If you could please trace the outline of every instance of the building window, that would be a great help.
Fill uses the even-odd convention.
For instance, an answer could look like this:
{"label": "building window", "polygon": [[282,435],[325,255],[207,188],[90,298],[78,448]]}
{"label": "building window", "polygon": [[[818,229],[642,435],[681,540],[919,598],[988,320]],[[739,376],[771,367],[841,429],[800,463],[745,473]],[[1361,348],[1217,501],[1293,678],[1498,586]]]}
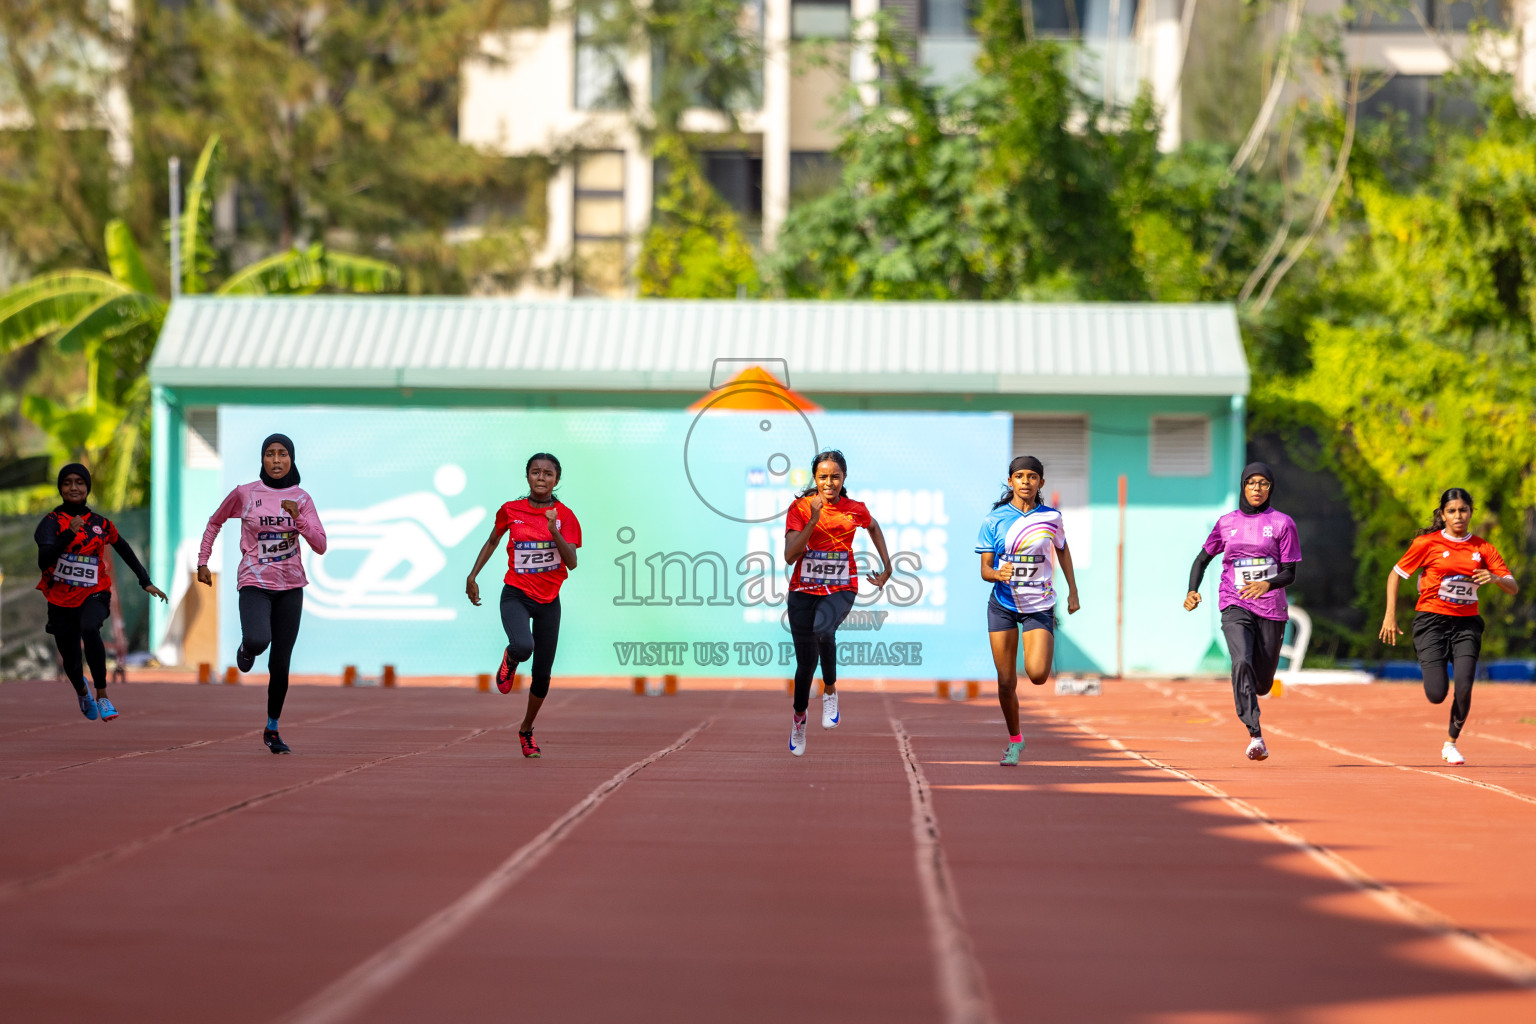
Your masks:
{"label": "building window", "polygon": [[1134,35],[1138,0],[1091,0],[1031,0],[1030,13],[1035,33],[1040,36],[1060,38],[1104,38],[1110,34],[1110,20],[1112,13],[1117,20],[1114,34],[1121,39]]}
{"label": "building window", "polygon": [[851,5],[849,0],[839,2],[824,0],[793,0],[791,15],[792,35],[794,39],[830,39],[845,40],[851,38]]}
{"label": "building window", "polygon": [[1487,21],[1494,27],[1508,27],[1507,0],[1409,0],[1387,13],[1357,14],[1350,27],[1370,32],[1389,32],[1422,33],[1427,27],[1437,32],[1464,32],[1476,21]]}
{"label": "building window", "polygon": [[1151,420],[1149,455],[1149,474],[1155,477],[1209,477],[1212,471],[1212,443],[1210,418],[1201,416],[1154,416]]}
{"label": "building window", "polygon": [[745,151],[729,150],[725,151],[704,151],[699,154],[700,162],[706,178],[717,193],[750,225],[761,223],[763,205],[762,196],[762,158],[760,154]]}
{"label": "building window", "polygon": [[923,34],[942,36],[968,36],[974,34],[973,21],[976,12],[970,0],[922,0],[920,23]]}
{"label": "building window", "polygon": [[1013,456],[1030,455],[1040,460],[1045,469],[1046,481],[1042,498],[1057,508],[1084,508],[1088,503],[1088,420],[1082,416],[1022,416],[1014,416]]}
{"label": "building window", "polygon": [[216,408],[188,408],[183,422],[185,427],[183,457],[184,466],[189,469],[221,469],[222,465],[219,453],[218,424],[218,412]]}
{"label": "building window", "polygon": [[620,151],[599,151],[581,154],[577,159],[575,173],[574,219],[575,292],[579,295],[619,296],[625,292],[625,168],[624,153]]}
{"label": "building window", "polygon": [[1481,111],[1476,101],[1463,90],[1439,75],[1395,75],[1360,104],[1360,116],[1367,120],[1378,120],[1397,115],[1405,116],[1407,131],[1417,135],[1431,118],[1443,124],[1473,125],[1478,122]]}
{"label": "building window", "polygon": [[627,105],[628,87],[624,74],[625,50],[623,46],[603,39],[603,18],[590,10],[582,9],[577,11],[573,19],[575,67],[574,106],[582,110],[609,110],[622,109]]}

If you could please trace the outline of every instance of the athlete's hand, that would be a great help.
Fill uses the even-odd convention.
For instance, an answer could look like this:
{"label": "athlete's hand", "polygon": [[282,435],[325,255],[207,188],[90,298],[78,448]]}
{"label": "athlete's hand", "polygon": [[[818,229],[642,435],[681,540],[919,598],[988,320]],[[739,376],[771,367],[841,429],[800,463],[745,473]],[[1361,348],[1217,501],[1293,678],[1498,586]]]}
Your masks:
{"label": "athlete's hand", "polygon": [[1245,600],[1254,600],[1266,593],[1270,590],[1270,584],[1264,580],[1259,580],[1248,583],[1239,592],[1239,596]]}
{"label": "athlete's hand", "polygon": [[1385,618],[1379,632],[1379,639],[1390,646],[1395,646],[1397,637],[1401,635],[1403,631],[1397,628],[1395,621]]}
{"label": "athlete's hand", "polygon": [[1480,586],[1491,583],[1495,578],[1494,574],[1490,571],[1486,569],[1478,569],[1472,575],[1473,581]]}
{"label": "athlete's hand", "polygon": [[816,518],[824,507],[824,500],[820,494],[815,494],[810,498],[809,505],[812,519]]}
{"label": "athlete's hand", "polygon": [[557,536],[558,532],[556,523],[557,517],[557,509],[553,506],[545,510],[545,514],[546,524],[551,537]]}
{"label": "athlete's hand", "polygon": [[283,499],[280,504],[283,510],[292,518],[296,519],[299,513],[299,509],[297,504],[294,500],[288,499]]}
{"label": "athlete's hand", "polygon": [[72,517],[68,525],[70,530],[75,531],[80,531],[84,529],[85,525],[85,519],[79,515]]}
{"label": "athlete's hand", "polygon": [[1200,594],[1196,591],[1189,591],[1183,603],[1184,610],[1189,611],[1195,610],[1201,603],[1202,599]]}
{"label": "athlete's hand", "polygon": [[467,578],[466,589],[466,593],[472,605],[477,607],[481,605],[481,599],[480,592],[477,581],[473,577]]}
{"label": "athlete's hand", "polygon": [[875,587],[883,589],[891,574],[891,568],[887,566],[870,576],[869,580]]}
{"label": "athlete's hand", "polygon": [[1009,561],[1005,561],[994,569],[999,580],[1006,582],[1011,581],[1015,568],[1016,563]]}
{"label": "athlete's hand", "polygon": [[1075,614],[1080,608],[1079,596],[1076,589],[1070,589],[1068,597],[1067,608],[1068,614]]}
{"label": "athlete's hand", "polygon": [[198,582],[206,586],[212,587],[213,582],[211,573],[206,565],[198,565],[196,574]]}
{"label": "athlete's hand", "polygon": [[167,595],[158,588],[151,584],[143,588],[146,593],[158,598],[163,602],[169,603]]}

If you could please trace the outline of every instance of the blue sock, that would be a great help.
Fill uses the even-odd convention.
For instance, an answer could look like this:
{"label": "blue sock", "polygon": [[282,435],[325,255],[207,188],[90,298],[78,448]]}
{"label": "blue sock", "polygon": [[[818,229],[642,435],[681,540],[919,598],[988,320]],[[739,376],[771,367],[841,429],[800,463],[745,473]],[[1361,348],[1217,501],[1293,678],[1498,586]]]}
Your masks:
{"label": "blue sock", "polygon": [[278,720],[275,718],[268,718],[267,720],[266,729],[274,731],[278,729]]}

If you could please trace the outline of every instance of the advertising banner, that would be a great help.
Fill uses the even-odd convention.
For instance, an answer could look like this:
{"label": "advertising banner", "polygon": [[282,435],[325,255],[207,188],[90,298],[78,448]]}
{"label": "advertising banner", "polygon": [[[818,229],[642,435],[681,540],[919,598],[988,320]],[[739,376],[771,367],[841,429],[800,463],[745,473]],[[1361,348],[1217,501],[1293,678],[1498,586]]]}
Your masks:
{"label": "advertising banner", "polygon": [[[980,678],[993,673],[984,627],[987,585],[979,579],[974,544],[979,524],[1000,493],[1009,456],[1011,420],[1007,414],[808,412],[792,407],[740,409],[706,402],[697,411],[227,406],[220,408],[219,435],[225,491],[257,476],[260,440],[276,430],[293,437],[303,486],[315,500],[330,543],[323,556],[304,550],[308,585],[294,671],[335,673],[350,663],[369,673],[388,663],[405,675],[455,675],[494,671],[505,643],[497,607],[508,560],[504,537],[479,577],[483,605],[474,608],[466,597],[466,578],[502,504],[525,495],[524,464],[534,452],[551,452],[562,462],[559,496],[580,522],[584,546],[564,588],[556,676],[680,675],[786,677],[794,671],[785,611],[784,514],[795,493],[809,485],[811,456],[820,448],[839,448],[849,462],[848,493],[868,505],[885,534],[895,573],[882,592],[863,581],[858,601],[839,633],[840,674],[852,678]],[[240,640],[236,601],[220,600],[220,647],[231,652]],[[866,531],[854,544],[861,577],[879,567]],[[229,523],[220,537],[228,567],[238,563],[238,529]]]}

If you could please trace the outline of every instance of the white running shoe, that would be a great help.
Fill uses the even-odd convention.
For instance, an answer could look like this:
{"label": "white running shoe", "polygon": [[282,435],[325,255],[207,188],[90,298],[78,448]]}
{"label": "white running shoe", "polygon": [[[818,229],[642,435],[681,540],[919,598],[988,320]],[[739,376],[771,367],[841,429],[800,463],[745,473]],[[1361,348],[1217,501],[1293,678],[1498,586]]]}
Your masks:
{"label": "white running shoe", "polygon": [[821,722],[823,729],[832,729],[837,727],[840,721],[838,696],[836,692],[823,694],[822,718]]}
{"label": "white running shoe", "polygon": [[1249,760],[1260,761],[1267,759],[1269,753],[1262,737],[1255,737],[1251,739],[1246,751],[1246,755]]}
{"label": "white running shoe", "polygon": [[1447,740],[1443,745],[1441,753],[1442,760],[1451,765],[1456,766],[1460,766],[1466,763],[1454,742]]}
{"label": "white running shoe", "polygon": [[806,735],[808,720],[808,716],[804,718],[792,718],[792,730],[789,745],[790,752],[796,757],[803,756],[806,749]]}

